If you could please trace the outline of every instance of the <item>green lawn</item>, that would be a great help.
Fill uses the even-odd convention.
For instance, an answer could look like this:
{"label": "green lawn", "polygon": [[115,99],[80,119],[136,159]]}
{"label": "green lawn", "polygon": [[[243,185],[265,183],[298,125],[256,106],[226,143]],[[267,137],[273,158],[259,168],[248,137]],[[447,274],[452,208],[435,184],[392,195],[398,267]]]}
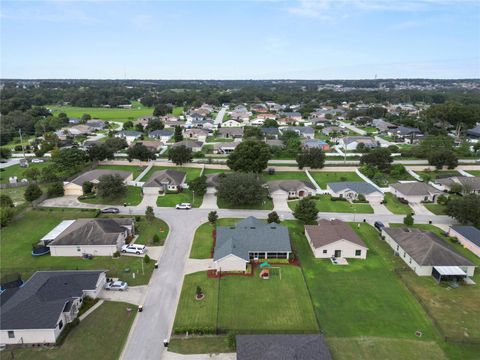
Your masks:
{"label": "green lawn", "polygon": [[[131,327],[137,313],[135,305],[119,302],[105,302],[83,321],[71,330],[65,341],[59,348],[49,349],[18,349],[13,351],[14,358],[20,360],[34,359],[39,360],[67,359],[80,360],[91,358],[106,360],[115,360],[119,358]],[[131,308],[132,312],[127,312],[127,308]],[[8,358],[10,358],[10,351],[8,351]]]}
{"label": "green lawn", "polygon": [[[224,331],[231,331],[260,333],[317,332],[318,328],[300,268],[292,265],[281,266],[281,279],[277,276],[272,276],[269,281],[260,279],[257,272],[253,277],[231,276],[220,279],[209,279],[204,271],[185,276],[184,283],[175,321],[174,329],[180,329],[188,327],[206,327],[214,329],[218,320],[218,328]],[[198,284],[205,293],[205,299],[201,301],[195,300],[195,290]],[[217,306],[219,307],[217,320]]]}
{"label": "green lawn", "polygon": [[111,200],[107,200],[102,198],[96,197],[84,199],[80,199],[78,200],[84,203],[95,204],[118,205],[122,205],[126,203],[130,206],[135,206],[139,204],[142,200],[142,188],[133,186],[127,186],[127,191],[125,195],[119,198],[116,198]]}
{"label": "green lawn", "polygon": [[[24,280],[31,276],[36,270],[71,270],[80,269],[84,270],[101,269],[107,269],[109,277],[120,277],[131,285],[147,284],[153,269],[153,263],[143,265],[146,273],[142,273],[142,263],[140,258],[124,256],[114,260],[109,257],[95,257],[91,260],[86,260],[79,257],[60,257],[47,255],[35,257],[31,256],[32,245],[36,243],[63,220],[71,220],[81,218],[91,218],[95,216],[95,211],[87,209],[62,209],[43,208],[36,210],[28,209],[15,220],[2,230],[0,241],[0,272],[4,274],[20,272]],[[128,274],[123,271],[128,268],[131,270]],[[135,279],[131,276],[134,271]]]}
{"label": "green lawn", "polygon": [[349,265],[345,266],[338,266],[332,265],[329,259],[315,259],[303,233],[303,225],[296,221],[286,221],[282,223],[289,227],[295,250],[300,258],[300,262],[305,274],[322,331],[328,336],[335,337],[382,337],[415,340],[415,331],[419,330],[423,332],[422,340],[435,340],[436,332],[430,320],[421,307],[411,295],[392,271],[396,266],[395,260],[388,245],[380,240],[379,234],[372,226],[360,222],[360,229],[353,223],[352,227],[364,241],[369,249],[366,260],[348,259]]}
{"label": "green lawn", "polygon": [[310,171],[310,173],[317,183],[322,189],[326,189],[327,183],[334,182],[357,181],[364,181],[354,172],[330,172],[314,171]]}
{"label": "green lawn", "polygon": [[132,172],[133,176],[133,180],[135,180],[141,173],[146,167],[127,165],[100,165],[96,168],[98,169],[117,170]]}
{"label": "green lawn", "polygon": [[[211,252],[213,245],[213,231],[214,227],[210,223],[206,222],[198,227],[195,234],[191,249],[190,258],[203,259],[207,259],[211,257]],[[236,223],[242,219],[236,218],[222,218],[217,220],[217,225],[221,226],[225,226],[232,225]]]}
{"label": "green lawn", "polygon": [[443,170],[439,171],[415,171],[415,173],[416,173],[421,177],[424,175],[430,175],[432,180],[434,180],[438,178],[442,178],[452,176],[461,176],[461,175],[458,171],[454,170]]}
{"label": "green lawn", "polygon": [[172,110],[172,115],[177,116],[178,116],[182,115],[184,111],[184,107],[174,107]]}
{"label": "green lawn", "polygon": [[223,143],[228,142],[232,142],[235,140],[232,138],[218,137],[212,136],[208,136],[206,140],[208,142],[221,142]]}
{"label": "green lawn", "polygon": [[231,170],[221,169],[213,169],[205,168],[203,174],[204,175],[215,174],[219,173],[223,173],[227,174],[228,173],[232,173],[232,171]]}
{"label": "green lawn", "polygon": [[[25,194],[26,187],[17,187],[13,188],[10,188],[0,189],[0,194],[4,194],[10,196],[10,197],[16,206],[25,203],[26,201],[24,197],[24,192]],[[39,184],[40,187],[45,194],[46,190],[47,192],[48,184]]]}
{"label": "green lawn", "polygon": [[410,214],[415,211],[407,204],[403,204],[399,201],[397,197],[391,193],[385,193],[384,196],[387,202],[384,204],[388,210],[389,210],[394,214],[403,215]]}
{"label": "green lawn", "polygon": [[466,172],[472,175],[476,176],[480,176],[480,170],[466,170]]}
{"label": "green lawn", "polygon": [[266,172],[262,172],[262,176],[266,182],[276,180],[296,180],[309,181],[308,177],[307,176],[304,171],[292,172],[294,171],[290,172],[289,171],[285,172],[280,172],[276,171],[273,175],[270,175]]}
{"label": "green lawn", "polygon": [[446,205],[430,203],[424,203],[423,205],[430,211],[434,214],[437,215],[447,215],[446,211],[447,209]]}
{"label": "green lawn", "polygon": [[0,182],[1,184],[5,184],[9,182],[9,178],[13,176],[17,176],[18,181],[24,178],[24,172],[29,168],[36,168],[40,170],[50,164],[49,162],[45,162],[43,163],[29,163],[29,167],[27,168],[23,168],[19,166],[21,165],[13,165],[6,168],[0,169]]}
{"label": "green lawn", "polygon": [[168,193],[163,196],[158,196],[157,201],[157,206],[162,207],[175,207],[176,204],[183,203],[191,203],[193,208],[197,208],[201,205],[203,200],[203,196],[196,195],[193,199],[193,194],[191,190],[187,189],[183,189],[183,191],[178,193]]}
{"label": "green lawn", "polygon": [[199,337],[191,337],[183,339],[179,338],[174,338],[170,340],[169,347],[169,352],[184,354],[194,354],[217,353],[224,353],[235,352],[235,350],[230,347],[227,336],[203,336]]}
{"label": "green lawn", "polygon": [[[351,203],[347,201],[331,201],[331,195],[319,195],[319,198],[314,200],[316,203],[317,209],[321,212],[346,213],[354,213],[365,214],[374,212],[372,207],[367,203]],[[293,211],[300,200],[288,201],[289,208]]]}
{"label": "green lawn", "polygon": [[230,204],[225,201],[224,200],[217,197],[217,204],[220,209],[237,209],[258,210],[273,210],[273,203],[272,199],[268,198],[266,200],[259,204],[249,205],[241,205],[239,206]]}
{"label": "green lawn", "polygon": [[89,107],[76,107],[68,106],[46,105],[46,107],[52,110],[55,115],[61,112],[66,113],[69,118],[81,118],[83,114],[90,114],[92,118],[96,118],[108,121],[118,121],[123,122],[129,120],[135,120],[139,117],[146,116],[151,116],[153,113],[153,108],[145,107],[139,103],[134,103],[132,109]]}
{"label": "green lawn", "polygon": [[201,170],[201,168],[193,168],[178,166],[165,167],[161,166],[153,166],[147,173],[143,178],[142,181],[147,182],[150,178],[154,172],[169,169],[184,172],[186,173],[186,180],[187,182],[192,180],[200,176]]}

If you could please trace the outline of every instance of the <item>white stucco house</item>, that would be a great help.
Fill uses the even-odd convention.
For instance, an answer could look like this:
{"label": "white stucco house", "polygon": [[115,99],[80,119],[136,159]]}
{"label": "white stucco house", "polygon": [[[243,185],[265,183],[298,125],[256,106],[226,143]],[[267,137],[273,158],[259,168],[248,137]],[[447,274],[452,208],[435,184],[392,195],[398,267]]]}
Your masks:
{"label": "white stucco house", "polygon": [[358,145],[360,144],[364,144],[366,148],[373,148],[378,146],[376,141],[374,138],[367,136],[349,136],[339,139],[338,143],[338,147],[343,150],[345,149],[348,150],[352,151],[356,150]]}
{"label": "white stucco house", "polygon": [[140,138],[142,135],[142,133],[138,131],[132,130],[122,130],[115,134],[115,137],[122,138],[124,138],[129,146],[132,145],[135,140]]}
{"label": "white stucco house", "polygon": [[314,195],[316,191],[315,187],[308,181],[294,180],[276,180],[267,182],[266,186],[268,190],[271,197],[274,198],[288,199],[289,198],[302,198],[310,195]]}
{"label": "white stucco house", "polygon": [[222,127],[243,127],[244,125],[243,123],[236,120],[231,119],[226,121],[221,124]]}
{"label": "white stucco house", "polygon": [[358,199],[359,194],[364,195],[366,200],[373,203],[379,203],[383,200],[384,194],[377,188],[371,184],[366,182],[336,182],[327,184],[327,189],[332,196],[345,198],[350,201]]}
{"label": "white stucco house", "polygon": [[435,202],[438,195],[444,193],[431,185],[423,182],[412,181],[408,182],[397,183],[390,185],[390,190],[396,197],[403,198],[413,203],[419,203],[423,201],[430,201]]}

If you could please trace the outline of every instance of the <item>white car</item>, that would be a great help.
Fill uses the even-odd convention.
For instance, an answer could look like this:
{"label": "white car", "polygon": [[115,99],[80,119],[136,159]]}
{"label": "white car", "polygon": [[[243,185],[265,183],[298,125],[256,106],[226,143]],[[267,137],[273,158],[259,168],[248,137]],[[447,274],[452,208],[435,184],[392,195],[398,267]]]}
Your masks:
{"label": "white car", "polygon": [[127,244],[122,246],[122,252],[125,253],[133,253],[138,255],[141,254],[145,253],[147,250],[145,245],[135,244]]}
{"label": "white car", "polygon": [[191,209],[191,207],[192,207],[190,203],[181,203],[176,205],[176,209],[180,209],[187,210]]}
{"label": "white car", "polygon": [[42,159],[35,158],[30,161],[33,163],[42,163],[45,161]]}
{"label": "white car", "polygon": [[105,286],[105,290],[124,291],[128,289],[128,284],[119,280],[115,281],[109,282],[107,282]]}

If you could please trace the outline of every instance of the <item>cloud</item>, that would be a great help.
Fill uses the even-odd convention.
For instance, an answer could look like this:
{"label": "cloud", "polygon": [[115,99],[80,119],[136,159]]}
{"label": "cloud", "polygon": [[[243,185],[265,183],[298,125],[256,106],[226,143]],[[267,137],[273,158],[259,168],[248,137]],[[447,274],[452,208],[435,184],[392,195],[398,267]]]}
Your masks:
{"label": "cloud", "polygon": [[265,45],[267,49],[274,50],[283,49],[289,46],[289,42],[281,38],[274,36],[270,36],[265,39]]}

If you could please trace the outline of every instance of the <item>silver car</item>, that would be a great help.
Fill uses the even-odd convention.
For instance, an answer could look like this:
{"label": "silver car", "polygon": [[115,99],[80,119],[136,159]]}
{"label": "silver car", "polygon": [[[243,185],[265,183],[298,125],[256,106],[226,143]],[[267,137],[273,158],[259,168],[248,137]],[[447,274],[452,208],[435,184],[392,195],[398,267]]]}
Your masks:
{"label": "silver car", "polygon": [[106,283],[105,288],[105,290],[111,291],[109,290],[118,291],[124,291],[128,289],[128,284],[119,280],[115,281],[114,281]]}

